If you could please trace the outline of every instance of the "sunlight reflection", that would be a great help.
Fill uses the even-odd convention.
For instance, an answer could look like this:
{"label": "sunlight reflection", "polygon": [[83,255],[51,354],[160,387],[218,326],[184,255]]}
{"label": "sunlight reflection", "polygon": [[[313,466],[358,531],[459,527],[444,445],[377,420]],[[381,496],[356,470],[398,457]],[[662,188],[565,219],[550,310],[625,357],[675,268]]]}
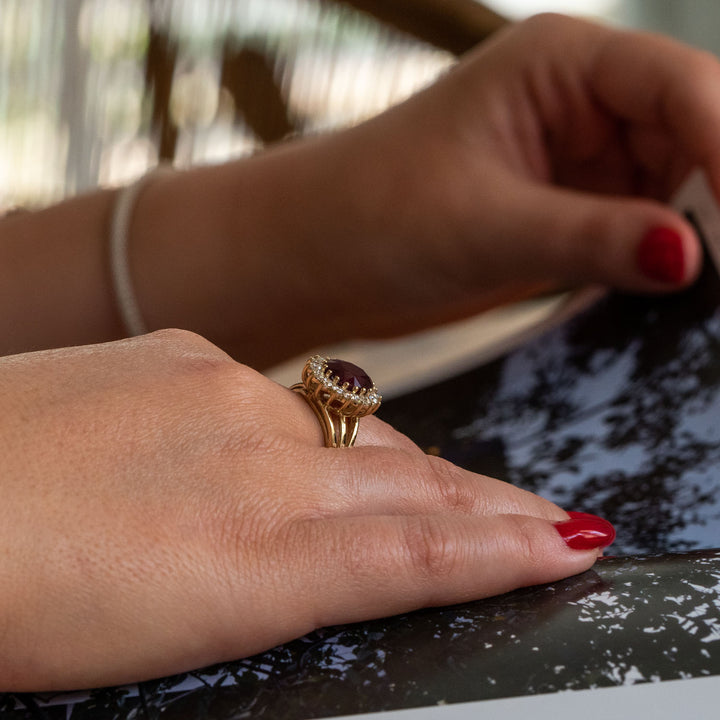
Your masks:
{"label": "sunlight reflection", "polygon": [[[432,80],[453,60],[447,54],[401,36],[354,11],[313,0],[129,0],[0,0],[0,209],[26,204],[43,204],[99,184],[116,184],[127,180],[157,161],[159,144],[158,105],[168,104],[162,121],[173,125],[172,157],[176,164],[215,162],[256,151],[262,144],[253,125],[237,106],[237,89],[223,76],[223,57],[247,46],[264,58],[286,105],[290,120],[301,133],[352,124],[385,109]],[[164,78],[173,85],[165,96],[157,78]],[[148,71],[148,62],[158,73]]]}

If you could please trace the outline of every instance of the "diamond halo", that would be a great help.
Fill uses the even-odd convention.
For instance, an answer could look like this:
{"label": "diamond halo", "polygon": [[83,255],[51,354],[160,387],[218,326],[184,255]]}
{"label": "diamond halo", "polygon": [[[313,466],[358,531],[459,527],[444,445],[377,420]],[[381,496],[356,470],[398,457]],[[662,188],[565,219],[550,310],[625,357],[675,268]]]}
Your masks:
{"label": "diamond halo", "polygon": [[[303,371],[303,383],[308,393],[342,415],[359,417],[375,413],[383,398],[372,381],[360,368],[348,362],[316,355],[308,360]],[[359,380],[359,384],[353,382],[352,388],[346,377]]]}

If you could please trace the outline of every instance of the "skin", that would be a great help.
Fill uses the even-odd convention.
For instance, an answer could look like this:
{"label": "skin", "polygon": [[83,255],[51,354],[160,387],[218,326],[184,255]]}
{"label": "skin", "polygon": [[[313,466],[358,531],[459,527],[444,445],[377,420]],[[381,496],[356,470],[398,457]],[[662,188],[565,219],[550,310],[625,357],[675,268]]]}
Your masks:
{"label": "skin", "polygon": [[250,654],[328,624],[360,620],[423,606],[458,602],[580,572],[592,564],[598,552],[569,550],[551,523],[568,516],[553,504],[499,481],[471,474],[423,453],[408,440],[374,417],[363,421],[357,446],[351,450],[324,449],[318,424],[305,400],[237,363],[206,340],[185,331],[169,330],[128,341],[7,358],[2,365],[2,390],[9,418],[0,428],[4,501],[0,507],[0,546],[6,548],[1,567],[3,593],[0,630],[0,674],[4,689],[83,687],[156,676]]}
{"label": "skin", "polygon": [[[100,192],[0,222],[0,333],[8,356],[0,360],[0,493],[0,690],[78,688],[150,678],[254,653],[322,626],[478,598],[571,575],[591,567],[599,552],[568,549],[553,524],[568,518],[564,510],[536,496],[432,458],[376,418],[364,418],[355,449],[325,449],[317,420],[303,399],[251,369],[264,367],[321,341],[396,334],[476,311],[540,284],[602,283],[647,292],[672,291],[693,281],[701,256],[691,228],[662,202],[695,163],[704,166],[716,191],[720,189],[720,70],[714,58],[655,36],[631,34],[564,18],[544,15],[499,34],[426,91],[376,119],[349,131],[292,143],[252,159],[158,178],[141,194],[130,230],[130,263],[141,307],[150,328],[183,327],[117,342],[122,332],[111,295],[105,255],[106,228],[113,192]],[[641,275],[635,261],[638,243],[649,228],[674,228],[682,237],[686,274],[671,288]]]}

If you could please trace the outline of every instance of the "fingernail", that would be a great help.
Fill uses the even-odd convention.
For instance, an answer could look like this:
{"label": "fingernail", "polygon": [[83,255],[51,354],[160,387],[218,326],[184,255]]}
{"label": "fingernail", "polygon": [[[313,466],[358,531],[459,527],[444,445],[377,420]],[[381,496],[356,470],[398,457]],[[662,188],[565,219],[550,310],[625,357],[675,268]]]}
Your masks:
{"label": "fingernail", "polygon": [[585,513],[573,512],[569,514],[571,519],[555,523],[556,528],[563,539],[570,548],[581,550],[604,548],[614,541],[616,535],[614,527],[606,520],[597,516]]}
{"label": "fingernail", "polygon": [[637,255],[637,264],[641,272],[650,279],[666,283],[678,284],[685,278],[685,261],[681,236],[675,229],[660,227],[650,230],[644,237],[638,246]]}
{"label": "fingernail", "polygon": [[567,511],[567,513],[571,519],[592,518],[599,518],[599,516],[592,514],[583,512],[573,511]]}

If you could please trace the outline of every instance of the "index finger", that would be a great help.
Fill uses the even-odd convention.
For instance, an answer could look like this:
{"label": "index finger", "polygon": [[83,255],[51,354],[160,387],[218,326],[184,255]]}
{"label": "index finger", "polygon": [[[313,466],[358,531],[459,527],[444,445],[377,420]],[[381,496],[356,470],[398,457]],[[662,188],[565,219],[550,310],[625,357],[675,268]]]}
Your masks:
{"label": "index finger", "polygon": [[599,101],[621,118],[644,124],[661,126],[668,131],[691,160],[705,168],[716,192],[720,197],[720,61],[713,55],[660,35],[626,31],[620,32],[587,23],[584,32],[597,49],[587,70],[587,78]]}

